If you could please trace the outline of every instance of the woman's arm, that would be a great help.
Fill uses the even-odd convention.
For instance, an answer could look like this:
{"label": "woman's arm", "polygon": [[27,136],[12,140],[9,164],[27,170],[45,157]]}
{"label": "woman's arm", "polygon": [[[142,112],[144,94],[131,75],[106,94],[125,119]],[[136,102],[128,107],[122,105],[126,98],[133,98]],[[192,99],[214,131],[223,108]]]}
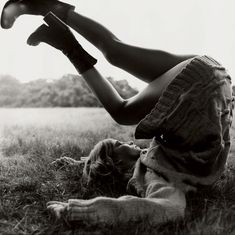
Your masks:
{"label": "woman's arm", "polygon": [[147,220],[149,224],[154,225],[164,222],[168,220],[173,220],[184,216],[186,205],[186,200],[184,192],[157,176],[157,177],[149,182],[145,194],[145,198],[141,198],[129,195],[123,196],[118,198],[102,197],[97,197],[89,200],[75,199],[70,199],[67,203],[52,201],[47,203],[47,207],[56,217],[65,219],[69,223],[76,223],[83,222],[95,225],[103,224],[112,225],[131,222],[140,222]]}
{"label": "woman's arm", "polygon": [[66,220],[67,224],[75,224],[81,222],[88,223],[91,225],[114,225],[133,222],[140,223],[146,221],[152,226],[155,226],[161,223],[180,218],[184,216],[184,211],[185,207],[181,205],[176,203],[170,198],[140,198],[128,195],[119,198],[99,197],[92,199],[88,200],[76,199],[70,199],[67,204],[62,202],[52,201],[47,203],[47,209],[51,211],[57,218]]}

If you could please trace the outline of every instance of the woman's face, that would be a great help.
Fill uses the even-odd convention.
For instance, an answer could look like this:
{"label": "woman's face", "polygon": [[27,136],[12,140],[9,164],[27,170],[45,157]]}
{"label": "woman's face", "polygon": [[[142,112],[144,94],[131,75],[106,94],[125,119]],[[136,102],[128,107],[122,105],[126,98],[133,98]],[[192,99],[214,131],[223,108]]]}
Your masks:
{"label": "woman's face", "polygon": [[130,167],[132,167],[140,156],[141,149],[131,141],[132,142],[124,142],[118,141],[116,140],[113,144],[113,152],[112,156],[113,160],[120,160],[125,164]]}
{"label": "woman's face", "polygon": [[[85,164],[83,173],[86,177],[90,175],[91,171],[93,168],[92,172],[95,173],[98,168],[99,167],[103,165],[101,164],[103,161],[103,164],[107,164],[105,160],[105,156],[100,157],[100,152],[103,147],[105,146],[107,157],[112,160],[114,164],[118,164],[120,170],[121,168],[124,173],[132,169],[140,155],[141,149],[137,146],[132,143],[134,142],[122,142],[112,139],[108,139],[103,142],[104,143],[99,143],[95,147],[91,152],[89,158],[87,158]],[[102,169],[99,169],[98,172],[102,171]],[[107,150],[110,149],[110,152]]]}

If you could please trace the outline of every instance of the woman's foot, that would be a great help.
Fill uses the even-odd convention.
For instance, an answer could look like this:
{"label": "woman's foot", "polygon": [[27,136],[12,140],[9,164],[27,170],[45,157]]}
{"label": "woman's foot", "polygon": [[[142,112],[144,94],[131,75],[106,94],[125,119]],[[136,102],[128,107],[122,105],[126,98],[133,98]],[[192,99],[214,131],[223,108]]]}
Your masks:
{"label": "woman's foot", "polygon": [[96,64],[97,60],[84,50],[80,44],[79,44],[67,25],[51,12],[49,12],[44,18],[44,20],[47,24],[42,25],[34,32],[28,37],[27,43],[32,46],[35,46],[43,42],[48,44],[64,53],[74,65],[79,73],[81,74],[92,68]]}
{"label": "woman's foot", "polygon": [[36,15],[40,15],[45,16],[48,12],[52,12],[65,22],[69,11],[75,9],[75,7],[69,4],[61,2],[57,0],[9,0],[5,5],[2,11],[1,20],[1,27],[5,29],[8,29],[12,27],[16,19],[20,16],[25,14]]}
{"label": "woman's foot", "polygon": [[65,53],[66,49],[70,51],[70,44],[73,44],[73,40],[74,41],[76,45],[77,42],[75,38],[68,27],[68,26],[52,13],[50,12],[44,17],[44,21],[48,24],[43,24],[34,31],[29,37],[26,43],[32,46],[36,46],[40,44],[42,42],[46,43],[59,50],[60,50]]}

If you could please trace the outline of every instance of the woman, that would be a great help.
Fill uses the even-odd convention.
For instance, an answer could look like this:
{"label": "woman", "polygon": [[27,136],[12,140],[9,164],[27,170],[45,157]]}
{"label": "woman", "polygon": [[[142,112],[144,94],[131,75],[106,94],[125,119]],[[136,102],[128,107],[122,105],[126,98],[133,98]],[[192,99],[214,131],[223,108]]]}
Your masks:
{"label": "woman", "polygon": [[48,208],[59,218],[63,218],[68,223],[74,223],[83,222],[95,225],[105,224],[108,225],[113,225],[122,223],[139,222],[145,221],[148,224],[153,226],[171,219],[176,219],[181,218],[184,214],[184,210],[186,205],[184,193],[179,189],[175,187],[164,179],[161,175],[154,173],[154,171],[141,165],[139,158],[147,153],[147,149],[141,149],[132,142],[122,142],[112,139],[106,139],[96,144],[86,160],[77,161],[71,158],[65,157],[60,158],[51,163],[54,168],[59,169],[69,166],[75,166],[79,168],[83,167],[83,173],[82,177],[84,182],[88,184],[93,181],[97,184],[97,180],[103,184],[108,184],[108,182],[118,182],[119,185],[124,183],[129,194],[118,198],[98,197],[88,200],[81,200],[75,199],[70,200],[66,203],[62,202],[52,201],[48,203]]}
{"label": "woman", "polygon": [[[66,203],[56,202],[49,202],[48,207],[59,217],[66,217],[69,222],[83,221],[95,224],[103,223],[110,224],[120,222],[148,220],[150,224],[156,224],[184,216],[184,211],[186,206],[185,193],[194,190],[199,190],[202,185],[206,186],[214,183],[221,175],[225,167],[230,145],[230,136],[229,132],[232,120],[232,100],[231,79],[224,67],[210,57],[206,56],[182,55],[174,55],[163,51],[140,48],[125,44],[103,26],[98,23],[75,12],[73,6],[54,0],[9,0],[2,11],[1,24],[3,28],[10,28],[18,16],[25,14],[47,15],[43,18],[46,23],[39,27],[28,39],[28,44],[37,45],[42,41],[62,51],[74,65],[109,113],[118,123],[127,125],[138,124],[135,134],[136,138],[148,139],[153,138],[152,142],[147,151],[139,150],[134,159],[137,159],[133,175],[128,184],[129,188],[138,196],[125,196],[117,199],[113,198],[101,197],[89,200],[70,200]],[[137,95],[127,100],[122,99],[112,86],[94,67],[97,60],[85,51],[72,34],[68,27],[69,26],[75,30],[100,50],[110,63],[132,74],[148,83],[147,87]],[[129,159],[134,147],[121,143],[118,148],[112,140],[109,147],[100,147],[98,151],[100,158],[107,155],[118,160]],[[116,157],[115,150],[123,147],[128,148]],[[88,160],[85,169],[92,169],[93,165]],[[131,164],[127,160],[128,170],[134,165],[134,160]],[[129,154],[125,154],[127,150]]]}

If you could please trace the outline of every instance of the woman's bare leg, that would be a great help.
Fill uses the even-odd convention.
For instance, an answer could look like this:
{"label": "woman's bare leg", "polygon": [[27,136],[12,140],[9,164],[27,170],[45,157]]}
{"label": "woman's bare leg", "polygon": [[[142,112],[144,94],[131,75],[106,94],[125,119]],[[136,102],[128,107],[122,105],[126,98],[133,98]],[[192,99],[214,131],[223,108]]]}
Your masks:
{"label": "woman's bare leg", "polygon": [[144,81],[149,83],[161,75],[165,72],[184,60],[194,57],[196,55],[176,55],[160,50],[156,50],[146,49],[125,44],[121,41],[111,32],[103,26],[96,22],[73,11],[70,11],[67,20],[67,24],[90,42],[101,51],[109,62],[114,65],[126,71]]}
{"label": "woman's bare leg", "polygon": [[43,24],[34,31],[27,40],[28,45],[36,46],[42,42],[46,43],[63,52],[68,58],[85,80],[89,86],[105,108],[116,121],[121,124],[132,125],[136,124],[151,111],[158,100],[162,92],[169,83],[179,72],[189,60],[180,63],[147,85],[145,89],[136,95],[128,99],[123,99],[109,81],[102,76],[95,68],[96,59],[87,53],[77,41],[67,26],[62,22],[53,14],[49,13],[44,19],[47,24]]}
{"label": "woman's bare leg", "polygon": [[31,1],[25,0],[11,0],[6,3],[2,12],[1,25],[4,28],[8,28],[12,27],[17,17],[26,14],[44,15],[51,11],[59,17],[89,41],[101,51],[110,63],[122,69],[147,82],[151,82],[165,72],[181,62],[187,59],[194,57],[194,55],[176,55],[163,51],[146,49],[128,45],[120,41],[119,39],[103,26],[96,22],[73,11],[75,7],[63,2],[56,1],[38,0]]}

